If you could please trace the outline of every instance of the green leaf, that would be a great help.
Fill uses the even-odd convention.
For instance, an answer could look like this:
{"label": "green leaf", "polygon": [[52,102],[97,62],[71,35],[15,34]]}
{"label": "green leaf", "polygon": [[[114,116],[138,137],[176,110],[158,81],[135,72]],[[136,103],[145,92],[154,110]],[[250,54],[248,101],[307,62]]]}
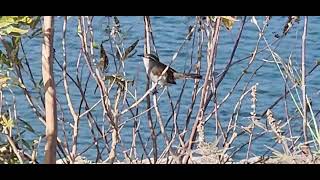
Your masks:
{"label": "green leaf", "polygon": [[222,23],[223,23],[227,30],[231,30],[233,26],[235,21],[239,21],[238,20],[231,16],[222,16],[221,19],[222,19]]}
{"label": "green leaf", "polygon": [[18,16],[18,18],[16,20],[17,22],[22,23],[27,25],[31,25],[33,23],[33,19],[28,16]]}
{"label": "green leaf", "polygon": [[30,124],[25,121],[21,119],[18,119],[23,123],[23,127],[29,131],[35,134],[37,133],[35,131]]}
{"label": "green leaf", "polygon": [[6,27],[6,28],[1,30],[0,33],[2,35],[7,35],[20,36],[28,32],[29,30],[19,28],[9,25],[11,26]]}
{"label": "green leaf", "polygon": [[[34,22],[32,18],[28,16],[0,16],[0,28],[5,27],[7,25],[15,24],[22,23],[20,24],[30,25]],[[37,18],[38,19],[40,16]]]}
{"label": "green leaf", "polygon": [[209,18],[211,21],[215,21],[216,20],[216,16],[209,16]]}
{"label": "green leaf", "polygon": [[14,17],[18,17],[16,16],[1,16],[0,19],[0,29],[10,25],[15,24],[17,23],[14,18]]}
{"label": "green leaf", "polygon": [[10,77],[4,75],[0,75],[0,89],[4,87],[8,86],[8,82],[10,79]]}
{"label": "green leaf", "polygon": [[12,65],[10,61],[4,53],[0,50],[0,64],[4,64],[8,66],[8,67],[12,67]]}
{"label": "green leaf", "polygon": [[23,29],[19,26],[26,25],[30,27],[34,26],[36,22],[31,18],[28,16],[0,16],[0,35],[5,35],[20,36],[28,32],[28,30],[27,29]]}
{"label": "green leaf", "polygon": [[95,42],[93,42],[93,48],[95,49],[99,49],[99,45]]}

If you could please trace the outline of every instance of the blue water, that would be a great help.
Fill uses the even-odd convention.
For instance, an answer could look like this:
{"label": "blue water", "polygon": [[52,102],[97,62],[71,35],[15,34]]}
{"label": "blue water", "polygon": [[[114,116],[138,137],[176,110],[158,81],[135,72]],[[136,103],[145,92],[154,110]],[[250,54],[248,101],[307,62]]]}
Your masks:
{"label": "blue water", "polygon": [[[194,24],[195,17],[177,17],[171,16],[169,17],[151,17],[153,31],[156,47],[162,62],[169,63],[174,55],[185,39],[189,26]],[[280,96],[284,93],[284,82],[275,63],[265,63],[249,83],[249,87],[259,82],[257,89],[257,115],[261,114],[268,107]],[[286,37],[272,47],[278,46],[275,51],[286,63],[290,57],[298,72],[301,59],[301,36],[303,28],[303,17],[300,23],[294,25]],[[235,106],[252,72],[266,60],[273,61],[269,51],[265,50],[257,55],[255,61],[237,87],[229,100],[224,103],[219,111],[219,118],[225,130]],[[143,23],[143,17],[119,17],[121,29],[125,37],[123,44],[127,47],[136,40],[140,40],[136,48],[138,54],[143,53],[144,30]],[[236,23],[230,32],[223,27],[221,28],[216,59],[216,68],[218,72],[222,70],[229,59],[240,25],[240,21]],[[136,89],[138,98],[144,94],[146,81],[143,63],[141,58],[135,55],[125,61],[124,70],[127,78],[135,81],[134,86],[130,87],[131,93]],[[76,65],[80,49],[80,41],[77,35],[77,17],[68,18],[67,41],[68,72],[75,78],[76,74]],[[308,72],[319,58],[319,50],[320,46],[318,29],[320,17],[310,17],[308,26],[306,66]],[[256,26],[250,22],[251,17],[248,16],[239,45],[234,57],[234,61],[247,57],[253,52],[259,35]],[[59,129],[59,137],[65,142],[62,129],[64,123],[69,146],[71,147],[72,131],[68,123],[73,123],[66,101],[62,81],[57,86]],[[24,38],[24,46],[35,80],[41,81],[41,45],[42,39],[38,37],[30,40]],[[18,116],[30,123],[39,134],[44,134],[45,128],[31,110],[21,91],[17,91],[17,108]],[[249,61],[248,59],[231,67],[218,89],[218,101],[221,101],[230,90]],[[191,80],[187,80],[181,100],[180,108],[177,120],[181,131],[185,125],[186,114],[191,102],[191,95],[194,82]],[[194,69],[190,64],[190,59],[192,47],[192,40],[187,42],[178,55],[172,66],[178,71]],[[78,153],[83,151],[94,142],[89,128],[87,117],[82,117],[80,121],[80,126],[78,142]],[[118,156],[123,158],[123,151],[127,152],[131,146],[132,140],[132,134],[133,120],[128,120],[121,130],[121,142],[117,147]],[[307,79],[307,89],[309,97],[313,100],[313,108],[316,113],[319,108],[319,102],[314,100],[319,98],[319,89],[318,82],[319,72],[317,68]],[[275,34],[280,34],[288,17],[272,17],[265,34],[266,40],[270,43],[275,40]],[[273,133],[268,133],[253,142],[251,150],[255,155],[262,155],[268,150],[266,146],[274,146]],[[105,29],[108,23],[108,17],[94,17],[93,24],[95,42],[99,45],[106,37]],[[63,17],[55,17],[55,34],[54,45],[58,61],[62,64],[62,31]],[[239,127],[250,125],[250,92],[243,101],[238,120],[237,133],[243,130]],[[147,122],[146,113],[136,119],[140,122],[139,129],[144,144],[151,137]],[[100,98],[99,92],[93,94],[96,84],[92,78],[88,82],[87,95],[87,100],[90,106],[96,103]],[[289,110],[295,115],[290,124],[295,128],[294,135],[300,135],[301,119],[298,115],[290,98],[288,97]],[[172,112],[165,92],[159,102],[162,117],[165,123]],[[211,142],[217,138],[215,134],[215,118],[211,117],[205,127],[206,141]],[[168,88],[175,105],[183,88],[184,81],[177,81],[177,85]],[[70,93],[73,104],[77,112],[80,102],[80,93],[74,84],[70,82]],[[108,129],[109,125],[102,117],[101,104],[92,112],[100,128]],[[278,120],[286,121],[283,101],[273,108],[274,117]],[[238,147],[248,141],[249,135],[245,134],[238,137],[232,145],[231,153]],[[187,132],[190,133],[199,105],[200,93],[197,98],[195,106]],[[80,66],[84,66],[81,83],[84,87],[88,72],[84,59],[80,58]],[[93,146],[82,155],[93,161],[96,157],[96,150]],[[62,73],[56,62],[54,70],[56,83],[62,79]],[[247,146],[233,156],[234,160],[245,158]],[[45,140],[41,140],[39,152],[39,160],[43,160]],[[158,139],[159,153],[163,150],[164,138],[159,134]],[[206,60],[204,55],[202,59],[201,75],[206,73]],[[143,153],[141,144],[137,135],[137,148],[139,158]],[[108,73],[115,72],[113,58],[109,56],[110,67]],[[205,114],[205,118],[213,110],[213,104],[211,100]],[[139,113],[144,112],[146,105],[146,100],[139,105]],[[121,119],[121,123],[132,117],[129,111]],[[31,140],[37,136],[31,133],[25,133],[25,137]],[[257,17],[258,23],[262,27],[264,17]],[[170,134],[172,127],[172,118],[166,130]],[[99,139],[100,150],[105,148],[104,141]],[[193,56],[193,64],[195,63],[197,49],[195,45]],[[111,54],[109,41],[103,45]],[[146,147],[149,152],[153,146],[150,140]],[[259,48],[266,47],[265,41],[261,40]],[[103,160],[108,157],[105,149],[102,155]],[[27,77],[25,81],[32,87],[31,81]],[[203,53],[206,53],[206,41],[203,47]],[[152,109],[153,118],[154,122],[157,117]],[[120,104],[121,110],[128,106]],[[39,99],[33,98],[42,107]],[[98,48],[95,52],[98,59],[99,55]],[[265,118],[261,118],[261,122],[265,123]],[[99,132],[94,128],[96,136]],[[32,94],[37,95],[34,89]],[[256,128],[255,132],[262,131]],[[110,141],[111,135],[106,138]],[[204,81],[200,80],[201,86]],[[133,102],[132,98],[128,101]]]}

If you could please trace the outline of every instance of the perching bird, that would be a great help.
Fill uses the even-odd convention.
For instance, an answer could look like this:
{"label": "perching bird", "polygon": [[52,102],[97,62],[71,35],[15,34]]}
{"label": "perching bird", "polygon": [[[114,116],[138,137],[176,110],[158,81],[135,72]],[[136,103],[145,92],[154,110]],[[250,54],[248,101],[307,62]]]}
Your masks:
{"label": "perching bird", "polygon": [[[137,55],[143,57],[144,64],[148,75],[153,82],[156,83],[158,79],[164,70],[166,69],[167,65],[161,63],[159,59],[156,55],[152,54],[146,54],[145,56],[143,55]],[[178,72],[172,68],[170,67],[169,67],[165,74],[159,79],[158,84],[162,87],[173,84],[177,84],[175,80],[180,79],[202,79],[202,77],[200,74],[188,73],[182,73]]]}

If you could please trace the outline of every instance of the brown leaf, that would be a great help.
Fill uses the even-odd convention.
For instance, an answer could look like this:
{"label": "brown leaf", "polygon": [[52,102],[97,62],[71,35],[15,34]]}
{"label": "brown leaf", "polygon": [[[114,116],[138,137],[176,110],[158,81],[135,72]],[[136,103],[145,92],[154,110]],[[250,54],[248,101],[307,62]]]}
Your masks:
{"label": "brown leaf", "polygon": [[106,52],[101,42],[100,47],[100,60],[98,66],[103,70],[101,71],[105,71],[107,69],[109,62]]}
{"label": "brown leaf", "polygon": [[221,18],[222,22],[226,28],[227,30],[231,30],[233,26],[235,21],[238,21],[235,16],[222,16]]}
{"label": "brown leaf", "polygon": [[299,22],[300,18],[300,16],[288,16],[288,19],[285,25],[283,30],[283,34],[286,35],[292,27],[295,22]]}
{"label": "brown leaf", "polygon": [[136,46],[138,44],[139,40],[136,40],[133,44],[126,49],[121,59],[123,61],[124,61]]}

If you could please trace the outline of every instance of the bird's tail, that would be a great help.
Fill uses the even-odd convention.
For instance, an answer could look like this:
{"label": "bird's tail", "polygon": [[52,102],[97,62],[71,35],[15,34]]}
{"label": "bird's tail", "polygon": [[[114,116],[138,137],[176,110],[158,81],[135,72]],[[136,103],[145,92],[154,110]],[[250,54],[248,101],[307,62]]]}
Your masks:
{"label": "bird's tail", "polygon": [[174,73],[175,80],[176,79],[202,79],[202,76],[200,74],[188,73]]}

